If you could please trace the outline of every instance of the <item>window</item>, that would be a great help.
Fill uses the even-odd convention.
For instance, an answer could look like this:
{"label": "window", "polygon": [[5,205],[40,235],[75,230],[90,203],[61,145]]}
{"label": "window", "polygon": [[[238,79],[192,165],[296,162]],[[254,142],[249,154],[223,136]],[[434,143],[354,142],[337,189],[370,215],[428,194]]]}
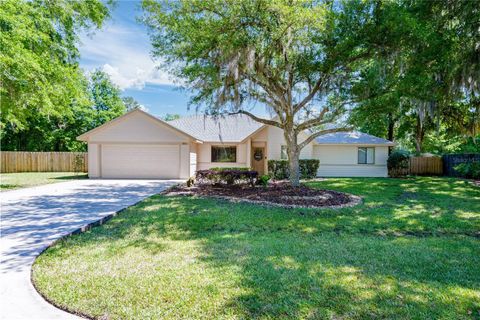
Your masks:
{"label": "window", "polygon": [[286,145],[282,145],[281,147],[281,151],[280,158],[282,160],[287,160],[288,158],[287,150],[287,146]]}
{"label": "window", "polygon": [[236,162],[236,147],[234,146],[222,147],[224,146],[212,146],[211,151],[211,156],[212,162]]}
{"label": "window", "polygon": [[374,164],[374,152],[375,148],[371,147],[359,147],[358,150],[358,164]]}

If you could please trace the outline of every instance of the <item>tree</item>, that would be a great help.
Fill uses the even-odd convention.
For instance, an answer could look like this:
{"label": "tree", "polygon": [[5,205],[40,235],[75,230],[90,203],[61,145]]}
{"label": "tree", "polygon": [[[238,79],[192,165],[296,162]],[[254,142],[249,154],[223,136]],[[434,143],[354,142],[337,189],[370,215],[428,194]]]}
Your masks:
{"label": "tree", "polygon": [[[237,113],[244,114],[261,123],[283,129],[290,166],[290,182],[294,185],[299,185],[299,151],[317,137],[328,133],[349,130],[347,126],[336,124],[349,102],[343,100],[354,64],[369,54],[362,39],[373,32],[367,32],[371,24],[371,4],[358,1],[345,3],[310,1],[228,1],[204,0],[164,1],[144,0],[145,23],[150,27],[154,56],[163,58],[163,67],[184,81],[185,85],[197,93],[191,102],[204,108],[206,113]],[[249,107],[250,103],[260,103],[269,107],[275,117],[270,119],[255,116]]]}
{"label": "tree", "polygon": [[59,117],[71,112],[70,105],[79,101],[88,99],[86,92],[81,90],[82,86],[83,75],[78,66],[79,53],[77,47],[79,31],[92,29],[101,27],[110,14],[107,6],[100,0],[83,1],[77,0],[59,0],[55,1],[37,0],[30,1],[22,0],[3,0],[0,6],[0,94],[1,116],[0,129],[4,131],[6,124],[17,131],[27,128],[29,124],[27,120],[38,115]]}
{"label": "tree", "polygon": [[113,84],[108,74],[100,70],[96,70],[90,75],[89,90],[91,94],[93,104],[93,108],[95,112],[93,127],[98,126],[126,112],[126,108],[121,96],[121,92],[118,86]]}
{"label": "tree", "polygon": [[63,114],[48,115],[42,114],[29,114],[26,119],[28,125],[23,130],[19,130],[10,123],[6,123],[1,135],[2,143],[2,150],[43,151],[85,151],[85,143],[76,140],[77,136],[106,122],[125,113],[125,107],[120,97],[120,91],[110,80],[107,74],[100,71],[96,71],[91,74],[89,79],[83,76],[76,89],[80,90],[85,93],[87,99],[71,102],[68,106],[68,111]]}
{"label": "tree", "polygon": [[180,115],[178,114],[171,114],[167,113],[164,117],[162,117],[164,121],[170,121],[175,120],[180,118]]}
{"label": "tree", "polygon": [[136,109],[142,109],[142,105],[132,97],[130,96],[125,96],[127,97],[123,97],[122,100],[125,106],[127,111],[130,111]]}

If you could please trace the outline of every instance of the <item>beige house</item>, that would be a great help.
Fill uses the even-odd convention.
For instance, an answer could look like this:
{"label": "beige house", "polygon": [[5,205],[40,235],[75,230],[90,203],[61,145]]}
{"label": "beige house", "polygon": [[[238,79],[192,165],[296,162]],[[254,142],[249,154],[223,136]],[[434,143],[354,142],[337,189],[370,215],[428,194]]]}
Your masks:
{"label": "beige house", "polygon": [[[107,123],[79,136],[78,140],[88,142],[88,173],[90,178],[154,178],[169,179],[178,178],[183,179],[194,175],[195,171],[215,167],[250,167],[262,174],[267,172],[267,161],[271,159],[286,159],[286,149],[282,129],[259,123],[246,116],[238,115],[213,118],[209,116],[198,115],[167,122],[161,120],[139,109],[135,109]],[[388,147],[395,144],[387,140],[357,132],[329,134],[319,137],[302,150],[300,159],[320,159],[319,176],[386,177],[388,173],[386,163],[388,155]]]}

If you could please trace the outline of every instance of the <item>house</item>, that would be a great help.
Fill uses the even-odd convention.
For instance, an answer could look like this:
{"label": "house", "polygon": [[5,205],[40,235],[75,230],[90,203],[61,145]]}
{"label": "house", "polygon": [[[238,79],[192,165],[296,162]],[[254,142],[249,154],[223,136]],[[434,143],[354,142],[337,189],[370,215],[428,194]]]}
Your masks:
{"label": "house", "polygon": [[[244,115],[235,115],[213,118],[209,116],[199,115],[181,118],[173,121],[166,122],[138,109],[136,109],[81,135],[77,139],[88,143],[88,173],[90,178],[158,178],[169,179],[190,177],[198,170],[214,167],[250,167],[262,174],[267,172],[267,161],[271,159],[279,160],[287,158],[283,133],[281,129],[259,123]],[[300,159],[320,159],[319,176],[346,176],[387,177],[387,167],[388,147],[395,145],[390,141],[359,132],[334,133],[321,136],[301,150]]]}

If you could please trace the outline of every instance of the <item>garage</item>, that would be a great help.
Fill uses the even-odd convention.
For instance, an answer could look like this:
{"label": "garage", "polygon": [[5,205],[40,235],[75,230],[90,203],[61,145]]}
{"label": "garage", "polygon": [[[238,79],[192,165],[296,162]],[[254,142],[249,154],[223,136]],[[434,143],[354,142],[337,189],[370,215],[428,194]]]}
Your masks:
{"label": "garage", "polygon": [[171,179],[179,177],[180,149],[180,145],[134,145],[130,144],[124,145],[110,145],[106,144],[101,146],[101,178],[146,178]]}
{"label": "garage", "polygon": [[135,109],[81,135],[77,139],[88,143],[88,178],[126,179],[187,179],[195,173],[197,163],[191,163],[195,160],[196,146],[199,141],[193,137],[181,131],[169,124],[153,116],[138,109]]}

